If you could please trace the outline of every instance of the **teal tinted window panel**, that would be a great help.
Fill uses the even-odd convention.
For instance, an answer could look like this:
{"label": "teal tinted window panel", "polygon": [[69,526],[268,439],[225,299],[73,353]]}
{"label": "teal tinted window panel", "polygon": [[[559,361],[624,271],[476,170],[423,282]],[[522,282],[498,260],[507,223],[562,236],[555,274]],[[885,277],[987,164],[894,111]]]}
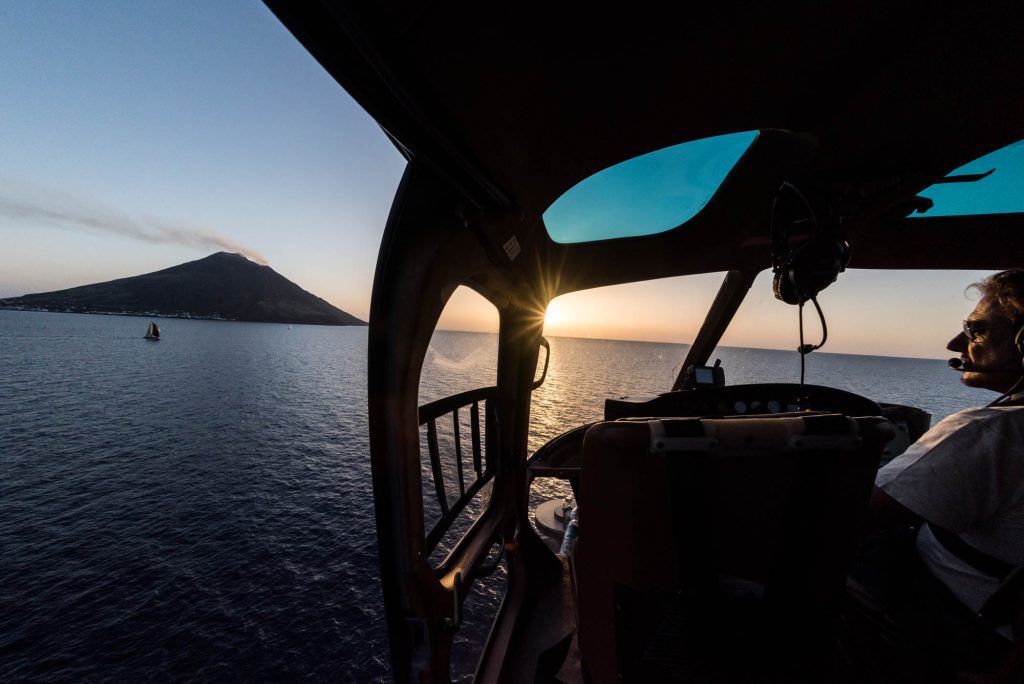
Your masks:
{"label": "teal tinted window panel", "polygon": [[549,235],[557,243],[577,243],[656,234],[670,230],[692,219],[706,205],[729,173],[757,137],[757,131],[747,131],[697,140],[662,149],[625,161],[588,177],[566,192],[547,209],[542,217]]}
{"label": "teal tinted window panel", "polygon": [[950,175],[977,174],[996,169],[991,175],[976,182],[938,184],[930,186],[919,194],[934,201],[934,206],[924,214],[915,214],[911,216],[951,216],[1024,212],[1024,139],[983,156],[955,170]]}

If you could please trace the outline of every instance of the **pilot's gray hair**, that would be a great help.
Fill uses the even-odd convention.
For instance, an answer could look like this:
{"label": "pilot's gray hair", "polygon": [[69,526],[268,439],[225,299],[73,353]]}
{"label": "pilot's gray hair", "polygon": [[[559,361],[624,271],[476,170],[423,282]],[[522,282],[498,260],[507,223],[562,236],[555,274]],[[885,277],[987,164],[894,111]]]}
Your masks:
{"label": "pilot's gray hair", "polygon": [[977,289],[982,296],[993,300],[1000,309],[1012,319],[1018,321],[1024,318],[1024,269],[1011,269],[994,274],[970,286],[970,289]]}

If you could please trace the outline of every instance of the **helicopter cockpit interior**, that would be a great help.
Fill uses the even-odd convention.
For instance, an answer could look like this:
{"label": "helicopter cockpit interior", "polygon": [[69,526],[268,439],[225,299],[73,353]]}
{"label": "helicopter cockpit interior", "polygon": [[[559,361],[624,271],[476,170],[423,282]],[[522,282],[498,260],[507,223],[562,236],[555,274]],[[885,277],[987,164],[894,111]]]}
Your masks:
{"label": "helicopter cockpit interior", "polygon": [[[567,6],[305,2],[267,1],[273,12],[376,121],[409,162],[383,233],[371,301],[367,371],[369,435],[382,588],[394,678],[399,681],[601,681],[699,680],[710,671],[798,678],[827,663],[806,655],[827,634],[875,467],[928,429],[927,413],[814,382],[736,382],[735,368],[714,365],[723,336],[763,271],[773,272],[772,297],[793,305],[801,320],[785,332],[799,363],[812,361],[835,319],[819,294],[845,271],[999,270],[1024,264],[1019,184],[1024,130],[1024,90],[1014,86],[1024,70],[1024,24],[1017,4],[835,3],[826,5],[676,6],[603,14]],[[561,416],[561,405],[542,398],[559,371],[558,342],[544,336],[544,312],[557,297],[612,286],[703,274],[725,274],[692,340],[659,397],[598,396],[593,414],[538,437],[538,415]],[[421,397],[441,315],[460,286],[475,292],[497,313],[496,350],[485,383]],[[563,557],[540,537],[530,489],[562,481],[578,501],[578,539]],[[645,196],[638,183],[643,175],[667,181]],[[943,201],[962,190],[969,199],[947,211]]]}

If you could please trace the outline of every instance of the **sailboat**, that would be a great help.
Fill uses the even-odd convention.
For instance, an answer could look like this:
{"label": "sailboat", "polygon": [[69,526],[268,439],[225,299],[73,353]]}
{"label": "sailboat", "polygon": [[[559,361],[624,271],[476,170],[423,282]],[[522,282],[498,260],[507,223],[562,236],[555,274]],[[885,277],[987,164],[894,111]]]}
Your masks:
{"label": "sailboat", "polygon": [[160,330],[157,324],[151,321],[150,321],[145,335],[145,339],[157,341],[160,339]]}

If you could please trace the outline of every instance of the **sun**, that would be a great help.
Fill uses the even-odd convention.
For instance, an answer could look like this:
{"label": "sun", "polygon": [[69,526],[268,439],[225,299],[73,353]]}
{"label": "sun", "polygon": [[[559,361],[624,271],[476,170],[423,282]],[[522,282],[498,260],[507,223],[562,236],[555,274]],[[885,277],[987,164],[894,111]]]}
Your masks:
{"label": "sun", "polygon": [[556,300],[550,302],[547,307],[545,314],[544,321],[545,328],[548,328],[559,325],[563,319],[560,303]]}

